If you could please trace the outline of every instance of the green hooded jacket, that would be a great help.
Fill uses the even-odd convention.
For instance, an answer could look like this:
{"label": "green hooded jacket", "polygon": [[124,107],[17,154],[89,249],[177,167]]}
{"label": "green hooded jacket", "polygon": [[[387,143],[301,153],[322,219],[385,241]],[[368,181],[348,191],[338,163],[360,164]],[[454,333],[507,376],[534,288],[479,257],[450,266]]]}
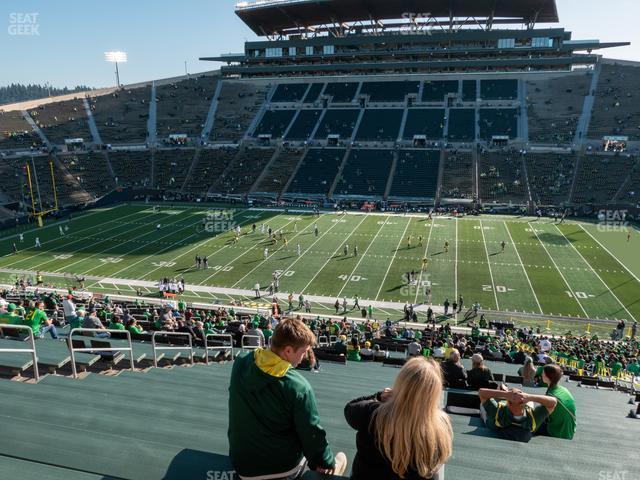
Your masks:
{"label": "green hooded jacket", "polygon": [[301,463],[303,456],[308,460],[309,469],[334,467],[334,456],[326,438],[326,432],[321,426],[314,393],[308,381],[287,362],[271,351],[259,348],[234,360],[229,390],[229,426],[228,435],[231,461],[239,475],[249,477],[289,472]]}

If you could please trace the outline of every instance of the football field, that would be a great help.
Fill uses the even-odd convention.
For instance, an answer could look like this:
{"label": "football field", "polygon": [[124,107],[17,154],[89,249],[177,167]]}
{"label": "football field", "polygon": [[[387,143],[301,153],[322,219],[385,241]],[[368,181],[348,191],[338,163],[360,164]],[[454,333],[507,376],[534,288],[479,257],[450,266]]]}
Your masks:
{"label": "football field", "polygon": [[[459,218],[419,215],[336,213],[313,214],[259,209],[226,209],[195,205],[161,206],[157,212],[151,205],[129,204],[90,211],[56,223],[50,220],[43,229],[25,229],[22,243],[17,235],[2,236],[0,266],[3,281],[13,283],[17,276],[29,276],[40,270],[47,282],[62,285],[76,275],[86,276],[88,290],[133,292],[138,288],[152,296],[155,283],[163,277],[183,278],[189,287],[225,287],[225,292],[249,298],[256,282],[266,291],[275,271],[280,275],[280,299],[288,293],[308,295],[319,297],[327,310],[336,299],[359,297],[361,306],[370,301],[397,302],[400,309],[404,303],[437,305],[463,297],[465,309],[477,301],[483,310],[525,315],[587,319],[640,319],[640,283],[636,273],[622,265],[591,225],[574,222],[556,226],[551,219],[488,216]],[[282,233],[288,244],[279,239],[274,245],[262,231],[262,224]],[[194,256],[208,256],[208,269],[196,268]],[[240,224],[242,234],[236,243],[230,228]],[[636,250],[640,237],[635,233],[627,248]],[[407,281],[407,273],[414,271],[414,281]],[[34,247],[36,235],[43,247]],[[422,269],[423,259],[427,259],[426,270]],[[19,251],[13,254],[14,242]]]}

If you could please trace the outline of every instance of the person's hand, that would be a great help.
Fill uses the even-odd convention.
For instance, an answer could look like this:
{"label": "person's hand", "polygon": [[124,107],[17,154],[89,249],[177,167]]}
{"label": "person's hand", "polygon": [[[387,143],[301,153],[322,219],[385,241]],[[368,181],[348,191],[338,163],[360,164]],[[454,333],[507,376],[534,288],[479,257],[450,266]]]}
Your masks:
{"label": "person's hand", "polygon": [[381,402],[385,402],[389,400],[391,398],[392,394],[392,388],[388,388],[388,387],[381,392],[380,397]]}

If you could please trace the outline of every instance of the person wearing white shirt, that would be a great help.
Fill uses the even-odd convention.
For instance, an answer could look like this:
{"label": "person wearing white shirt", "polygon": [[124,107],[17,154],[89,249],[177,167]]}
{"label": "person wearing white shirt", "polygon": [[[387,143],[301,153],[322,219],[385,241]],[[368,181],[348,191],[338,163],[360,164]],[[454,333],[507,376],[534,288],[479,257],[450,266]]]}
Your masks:
{"label": "person wearing white shirt", "polygon": [[74,304],[72,295],[68,295],[63,301],[62,304],[66,322],[71,323],[77,317],[76,308],[75,304]]}

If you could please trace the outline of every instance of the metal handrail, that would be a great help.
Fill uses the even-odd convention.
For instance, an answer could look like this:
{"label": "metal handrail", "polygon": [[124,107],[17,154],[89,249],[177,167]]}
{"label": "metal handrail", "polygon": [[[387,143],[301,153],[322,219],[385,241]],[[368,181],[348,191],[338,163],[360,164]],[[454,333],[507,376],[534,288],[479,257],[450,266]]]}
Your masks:
{"label": "metal handrail", "polygon": [[[184,332],[158,331],[154,331],[152,335],[153,361],[154,367],[158,367],[157,354],[157,350],[188,350],[189,352],[190,362],[193,366],[194,362],[193,349],[192,337],[190,333]],[[175,336],[187,336],[189,340],[189,346],[162,346],[160,347],[156,345],[156,341],[155,339],[156,335]]]}
{"label": "metal handrail", "polygon": [[[73,378],[78,379],[75,357],[75,352],[84,353],[107,352],[116,352],[120,351],[125,352],[129,351],[130,363],[130,367],[131,371],[135,371],[131,335],[128,330],[108,329],[99,329],[75,328],[70,331],[68,338],[68,346],[70,350]],[[100,347],[84,348],[77,348],[73,347],[72,338],[75,332],[89,332],[102,333],[107,332],[111,333],[126,334],[129,347],[116,347],[104,348]],[[101,340],[105,340],[105,338],[97,337],[87,337]]]}
{"label": "metal handrail", "polygon": [[329,345],[332,345],[337,342],[338,338],[336,335],[330,335],[329,338]]}
{"label": "metal handrail", "polygon": [[[255,350],[255,349],[264,347],[264,345],[261,337],[257,335],[243,335],[241,341],[241,348],[243,351],[246,350]],[[248,339],[257,339],[258,341],[258,345],[245,345],[245,339]]]}
{"label": "metal handrail", "polygon": [[327,336],[326,335],[322,335],[318,337],[318,346],[322,347],[323,346],[329,346],[329,341]]}
{"label": "metal handrail", "polygon": [[0,333],[3,328],[7,328],[19,330],[28,330],[29,334],[28,336],[31,344],[31,348],[29,349],[22,348],[18,349],[0,348],[0,353],[31,353],[33,362],[34,379],[37,383],[39,380],[39,373],[37,360],[37,355],[35,345],[35,339],[32,328],[30,326],[22,325],[18,325],[0,324]]}
{"label": "metal handrail", "polygon": [[[231,354],[231,358],[233,358],[233,336],[230,334],[205,334],[205,360],[206,364],[209,364],[209,350],[230,350]],[[208,341],[209,338],[218,339],[223,341],[223,344],[219,346],[209,346]],[[226,345],[225,341],[229,341],[229,345]]]}

